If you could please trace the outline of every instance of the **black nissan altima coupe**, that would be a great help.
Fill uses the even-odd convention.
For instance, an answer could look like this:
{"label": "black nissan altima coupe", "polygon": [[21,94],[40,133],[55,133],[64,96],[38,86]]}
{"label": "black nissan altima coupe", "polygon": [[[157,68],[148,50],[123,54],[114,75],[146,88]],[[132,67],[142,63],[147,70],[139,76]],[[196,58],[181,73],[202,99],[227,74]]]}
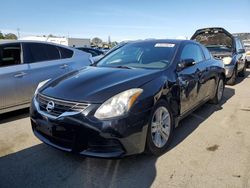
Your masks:
{"label": "black nissan altima coupe", "polygon": [[225,74],[223,63],[219,60],[215,60],[206,48],[195,41],[183,40],[147,40],[130,42],[108,54],[96,63],[88,67],[67,74],[54,80],[48,80],[39,84],[32,102],[30,114],[33,132],[43,142],[56,148],[88,156],[109,158],[118,157],[141,153],[145,151],[158,156],[166,151],[178,122],[201,105],[207,102],[219,103],[223,97]]}

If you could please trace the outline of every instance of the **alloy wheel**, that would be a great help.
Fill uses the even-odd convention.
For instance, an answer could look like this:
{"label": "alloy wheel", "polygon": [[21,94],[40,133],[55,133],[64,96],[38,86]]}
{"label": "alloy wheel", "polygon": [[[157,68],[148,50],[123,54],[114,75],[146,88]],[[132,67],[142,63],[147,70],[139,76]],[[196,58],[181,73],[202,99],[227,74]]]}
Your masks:
{"label": "alloy wheel", "polygon": [[152,118],[151,127],[151,134],[152,140],[154,144],[157,148],[161,148],[164,147],[168,140],[170,135],[171,125],[171,120],[169,111],[165,107],[161,106],[155,111]]}

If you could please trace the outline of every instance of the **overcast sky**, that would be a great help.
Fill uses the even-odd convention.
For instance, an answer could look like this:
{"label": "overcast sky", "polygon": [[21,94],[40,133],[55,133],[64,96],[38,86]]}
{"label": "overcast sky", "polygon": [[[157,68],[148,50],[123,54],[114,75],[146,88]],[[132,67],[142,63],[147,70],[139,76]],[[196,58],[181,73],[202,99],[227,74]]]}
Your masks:
{"label": "overcast sky", "polygon": [[30,0],[7,0],[1,2],[0,31],[5,32],[16,32],[19,27],[21,36],[51,34],[61,36],[65,36],[87,38],[100,37],[107,42],[109,34],[112,40],[123,41],[121,40],[154,38],[174,38],[182,36],[190,37],[198,28],[216,26],[224,27],[230,32],[250,32],[250,0],[171,0],[173,1],[165,0],[98,0],[42,0],[38,1]]}

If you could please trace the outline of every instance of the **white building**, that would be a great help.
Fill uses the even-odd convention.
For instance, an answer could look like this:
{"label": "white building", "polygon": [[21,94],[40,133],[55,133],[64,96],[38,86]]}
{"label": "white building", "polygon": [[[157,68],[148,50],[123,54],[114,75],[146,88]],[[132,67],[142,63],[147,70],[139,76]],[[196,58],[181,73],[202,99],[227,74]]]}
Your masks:
{"label": "white building", "polygon": [[45,41],[54,43],[68,46],[73,47],[90,47],[91,44],[90,39],[84,38],[73,38],[57,37],[51,37],[35,36],[28,36],[26,37],[21,38],[18,40],[30,40],[41,41]]}

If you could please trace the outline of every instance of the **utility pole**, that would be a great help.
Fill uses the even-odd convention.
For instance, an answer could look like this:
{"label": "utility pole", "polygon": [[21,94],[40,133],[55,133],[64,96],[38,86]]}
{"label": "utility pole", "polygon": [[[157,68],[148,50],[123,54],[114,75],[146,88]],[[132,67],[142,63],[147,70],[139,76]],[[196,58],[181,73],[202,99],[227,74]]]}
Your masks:
{"label": "utility pole", "polygon": [[111,39],[109,35],[108,37],[108,43],[109,49],[111,46]]}
{"label": "utility pole", "polygon": [[20,28],[17,28],[17,34],[19,40],[20,38]]}

